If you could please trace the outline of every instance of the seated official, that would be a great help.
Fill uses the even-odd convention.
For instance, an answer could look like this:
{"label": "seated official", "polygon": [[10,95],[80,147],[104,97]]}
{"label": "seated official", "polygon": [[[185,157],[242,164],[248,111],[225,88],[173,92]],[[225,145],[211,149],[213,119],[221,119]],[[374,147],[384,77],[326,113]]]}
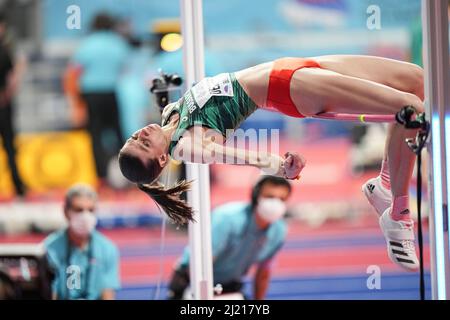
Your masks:
{"label": "seated official", "polygon": [[[221,284],[223,290],[221,294],[242,292],[242,279],[252,265],[256,264],[257,268],[254,283],[254,299],[264,299],[270,279],[270,263],[282,246],[286,237],[287,229],[286,222],[282,219],[286,211],[286,202],[291,192],[291,187],[288,181],[279,177],[263,176],[253,188],[251,203],[237,202],[223,205],[215,209],[212,214],[212,241],[213,273],[214,285]],[[189,283],[189,249],[186,248],[173,273],[169,286],[168,299],[181,299]]]}
{"label": "seated official", "polygon": [[52,284],[53,297],[60,300],[77,299],[100,300],[110,300],[115,298],[115,291],[120,287],[119,274],[119,251],[113,243],[95,229],[97,220],[96,216],[97,194],[90,187],[83,185],[76,185],[67,192],[64,205],[64,213],[68,223],[68,228],[52,233],[44,241],[49,261],[55,272],[55,278]]}

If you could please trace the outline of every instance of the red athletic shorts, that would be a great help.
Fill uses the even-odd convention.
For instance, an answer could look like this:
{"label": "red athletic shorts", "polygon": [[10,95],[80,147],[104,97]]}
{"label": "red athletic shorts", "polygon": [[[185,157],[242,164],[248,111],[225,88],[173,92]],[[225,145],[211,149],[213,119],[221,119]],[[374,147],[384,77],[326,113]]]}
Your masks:
{"label": "red athletic shorts", "polygon": [[282,113],[293,117],[304,118],[305,116],[300,113],[297,109],[291,98],[290,91],[290,82],[294,72],[300,69],[313,67],[318,68],[322,67],[315,61],[311,59],[297,58],[280,58],[282,59],[275,60],[270,75],[267,100],[267,109],[274,109]]}

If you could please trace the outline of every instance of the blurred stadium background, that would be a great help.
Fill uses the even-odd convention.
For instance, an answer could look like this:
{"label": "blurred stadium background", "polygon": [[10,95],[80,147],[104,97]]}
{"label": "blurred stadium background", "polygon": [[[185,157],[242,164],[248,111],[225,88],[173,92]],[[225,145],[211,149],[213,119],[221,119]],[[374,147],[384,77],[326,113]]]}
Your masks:
{"label": "blurred stadium background", "polygon": [[[179,0],[133,0],[124,1],[102,0],[28,0],[14,1],[2,0],[0,7],[7,17],[17,57],[23,57],[27,63],[15,101],[16,114],[14,120],[18,133],[16,141],[18,166],[29,192],[25,198],[15,197],[5,154],[0,147],[0,244],[38,243],[50,232],[63,226],[62,199],[65,190],[75,182],[85,182],[97,187],[100,197],[99,228],[120,247],[122,288],[118,293],[118,299],[163,299],[171,268],[187,242],[187,230],[177,230],[170,225],[162,253],[160,249],[161,217],[157,208],[145,195],[122,179],[113,157],[110,164],[106,183],[100,184],[96,176],[90,137],[79,121],[83,111],[72,105],[66,94],[64,77],[67,65],[83,38],[88,34],[90,21],[99,12],[107,12],[115,17],[127,31],[132,49],[117,86],[121,122],[124,138],[147,123],[160,121],[158,109],[149,92],[150,83],[161,67],[163,71],[182,74],[182,52],[179,48]],[[364,126],[347,123],[292,119],[265,111],[258,111],[243,124],[243,128],[280,129],[281,142],[280,151],[297,150],[308,158],[308,167],[300,182],[295,183],[289,211],[289,237],[275,263],[268,299],[419,299],[419,276],[415,273],[405,273],[389,262],[383,238],[379,230],[376,215],[363,198],[360,187],[367,178],[377,173],[382,155],[385,131],[383,125]],[[249,1],[230,0],[226,1],[210,0],[203,2],[207,75],[233,71],[283,56],[308,56],[332,54],[368,54],[421,63],[414,45],[420,33],[420,1],[356,0],[271,0]],[[251,187],[259,173],[251,168],[211,165],[211,201],[213,207],[229,201],[248,200]],[[367,268],[372,265],[380,266],[382,273],[381,290],[369,290],[366,285],[368,274]],[[76,4],[81,10],[81,29],[70,29],[65,26],[69,15],[66,8]],[[381,10],[381,29],[371,30],[367,27],[369,5],[377,5]],[[428,242],[426,237],[426,266],[428,270]]]}

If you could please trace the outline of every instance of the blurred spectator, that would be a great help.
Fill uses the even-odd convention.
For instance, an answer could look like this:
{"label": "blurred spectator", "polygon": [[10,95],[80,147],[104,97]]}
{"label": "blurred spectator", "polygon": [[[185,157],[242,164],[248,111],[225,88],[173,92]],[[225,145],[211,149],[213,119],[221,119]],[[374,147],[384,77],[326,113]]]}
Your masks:
{"label": "blurred spectator", "polygon": [[[291,187],[288,181],[282,178],[271,176],[263,176],[253,188],[251,203],[230,203],[217,208],[212,215],[212,241],[213,273],[214,285],[221,284],[223,289],[222,293],[239,293],[242,289],[242,279],[253,264],[257,265],[254,283],[254,299],[264,299],[270,279],[270,268],[272,259],[281,248],[285,240],[286,234],[286,223],[282,218],[286,211],[286,202],[291,192]],[[177,265],[170,281],[168,299],[181,299],[189,283],[189,251],[187,247]]]}
{"label": "blurred spectator", "polygon": [[116,97],[116,88],[119,77],[124,68],[126,60],[131,50],[126,40],[114,31],[114,21],[109,15],[101,13],[95,17],[92,26],[92,32],[81,44],[74,56],[70,68],[74,70],[79,70],[80,78],[79,86],[83,99],[87,106],[88,122],[87,127],[91,135],[97,174],[103,183],[107,175],[108,161],[115,155],[123,144],[123,136],[119,119],[119,110]]}
{"label": "blurred spectator", "polygon": [[134,33],[133,27],[132,26],[132,22],[131,18],[123,18],[121,17],[116,19],[115,28],[114,28],[116,32],[122,36],[128,43],[132,48],[137,48],[141,46],[142,46],[142,42]]}
{"label": "blurred spectator", "polygon": [[47,237],[44,241],[49,261],[54,270],[55,278],[52,286],[54,299],[69,299],[110,300],[115,298],[115,290],[120,287],[119,272],[119,253],[117,248],[114,244],[95,229],[96,217],[97,194],[90,187],[83,185],[75,185],[67,192],[64,205],[64,213],[68,223],[68,228],[55,232]]}
{"label": "blurred spectator", "polygon": [[2,139],[3,145],[7,154],[8,162],[11,172],[15,189],[17,195],[21,196],[25,196],[25,187],[20,177],[16,162],[16,152],[14,144],[14,140],[15,136],[13,110],[14,112],[13,100],[19,81],[21,70],[19,63],[15,63],[7,34],[7,24],[5,16],[0,13],[0,136]]}

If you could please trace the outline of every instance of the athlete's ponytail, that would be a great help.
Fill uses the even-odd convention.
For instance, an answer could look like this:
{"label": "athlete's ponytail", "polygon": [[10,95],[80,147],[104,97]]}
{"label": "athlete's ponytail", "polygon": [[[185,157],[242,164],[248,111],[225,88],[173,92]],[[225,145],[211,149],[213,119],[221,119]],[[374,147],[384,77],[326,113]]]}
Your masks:
{"label": "athlete's ponytail", "polygon": [[185,201],[180,198],[181,193],[189,190],[191,183],[184,181],[179,182],[174,186],[167,189],[161,184],[157,180],[163,169],[156,159],[150,159],[145,164],[137,157],[130,152],[123,150],[119,153],[119,166],[122,173],[128,180],[137,184],[139,189],[143,191],[153,199],[166,213],[176,224],[184,224],[190,221],[194,221],[193,216],[193,210]]}
{"label": "athlete's ponytail", "polygon": [[146,184],[138,184],[139,189],[143,191],[153,199],[176,224],[185,224],[191,221],[195,221],[193,218],[193,210],[185,201],[180,198],[181,193],[189,190],[191,183],[184,180],[179,182],[174,186],[168,189],[165,188],[162,184],[158,182],[150,185]]}

